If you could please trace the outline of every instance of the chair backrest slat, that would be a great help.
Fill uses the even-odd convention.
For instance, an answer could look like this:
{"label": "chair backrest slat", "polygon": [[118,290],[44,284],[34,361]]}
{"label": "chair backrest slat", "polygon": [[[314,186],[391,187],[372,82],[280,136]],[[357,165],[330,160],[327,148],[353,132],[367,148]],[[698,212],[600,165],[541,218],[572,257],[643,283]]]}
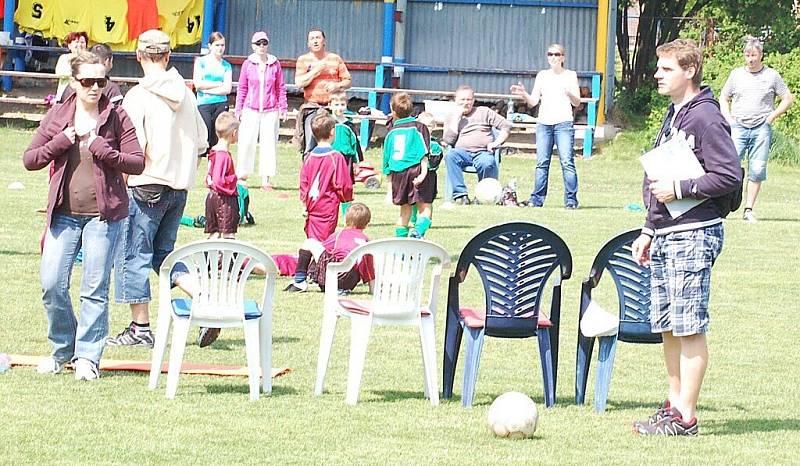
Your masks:
{"label": "chair backrest slat", "polygon": [[272,297],[277,271],[274,261],[267,254],[252,246],[242,242],[233,240],[210,240],[191,243],[174,250],[165,260],[160,272],[169,274],[175,264],[180,263],[186,266],[188,272],[197,284],[200,291],[192,298],[191,314],[193,318],[201,318],[221,320],[244,320],[244,307],[247,281],[257,264],[262,264],[267,274],[261,299],[257,301],[262,312],[271,310],[271,302],[265,302]]}
{"label": "chair backrest slat", "polygon": [[[487,316],[532,319],[537,319],[543,288],[553,272],[561,269],[556,279],[559,284],[562,278],[568,278],[571,272],[571,255],[563,240],[550,230],[540,225],[528,222],[511,222],[488,228],[474,237],[465,247],[460,258],[456,275],[462,282],[470,265],[477,270],[486,295]],[[487,319],[487,329],[490,324]]]}

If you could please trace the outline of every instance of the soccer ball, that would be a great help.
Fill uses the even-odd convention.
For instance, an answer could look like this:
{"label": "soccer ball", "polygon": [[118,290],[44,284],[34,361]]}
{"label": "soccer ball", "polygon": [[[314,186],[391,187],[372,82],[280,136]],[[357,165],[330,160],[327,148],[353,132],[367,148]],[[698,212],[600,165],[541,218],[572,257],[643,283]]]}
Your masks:
{"label": "soccer ball", "polygon": [[490,429],[495,436],[516,439],[531,438],[535,433],[538,422],[538,413],[536,403],[525,394],[518,392],[506,392],[495,399],[489,408],[488,417],[488,422]]}
{"label": "soccer ball", "polygon": [[475,199],[479,204],[494,205],[499,203],[502,198],[502,186],[498,180],[493,178],[485,178],[476,185],[475,192]]}

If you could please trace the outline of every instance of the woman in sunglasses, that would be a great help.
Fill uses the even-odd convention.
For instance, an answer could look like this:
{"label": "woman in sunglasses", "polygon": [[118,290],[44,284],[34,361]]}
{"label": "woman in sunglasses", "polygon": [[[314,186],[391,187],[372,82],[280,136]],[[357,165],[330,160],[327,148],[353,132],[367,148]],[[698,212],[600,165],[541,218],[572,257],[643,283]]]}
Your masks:
{"label": "woman in sunglasses", "polygon": [[[79,52],[71,61],[71,86],[76,92],[51,109],[42,121],[23,157],[25,169],[39,170],[53,163],[53,175],[50,181],[47,211],[47,222],[40,273],[44,305],[48,322],[48,335],[53,351],[36,368],[40,374],[60,373],[66,363],[74,362],[76,380],[93,380],[99,377],[98,368],[108,332],[108,297],[109,279],[117,237],[128,214],[128,200],[123,173],[138,174],[144,170],[144,157],[136,136],[135,128],[123,110],[116,108],[101,91],[107,84],[106,69],[98,56],[87,52]],[[70,279],[75,257],[83,245],[83,254],[80,293],[80,317],[76,320],[69,293]]]}
{"label": "woman in sunglasses", "polygon": [[236,168],[237,176],[244,181],[254,170],[256,145],[260,144],[260,156],[259,171],[262,189],[268,191],[272,189],[271,180],[276,174],[276,156],[278,137],[279,119],[286,119],[287,107],[286,92],[282,69],[277,57],[267,52],[269,40],[265,31],[257,31],[251,38],[253,52],[242,64],[238,85],[235,113],[240,119],[238,157]]}
{"label": "woman in sunglasses", "polygon": [[215,129],[215,123],[218,116],[222,113],[228,111],[228,96],[232,88],[232,65],[223,58],[226,44],[225,37],[219,32],[212,32],[209,39],[209,53],[195,61],[193,73],[193,83],[197,93],[198,110],[206,126],[208,133],[208,142],[209,148],[217,144],[218,140]]}
{"label": "woman in sunglasses", "polygon": [[520,83],[511,86],[510,93],[522,96],[531,107],[539,105],[536,133],[536,149],[537,161],[535,173],[535,186],[527,203],[528,206],[540,207],[544,204],[548,186],[549,169],[554,142],[558,149],[564,184],[564,204],[567,209],[578,209],[577,193],[578,183],[573,151],[574,141],[573,112],[572,108],[580,105],[580,92],[576,73],[563,67],[566,54],[564,46],[557,44],[553,44],[548,47],[546,54],[549,69],[538,72],[531,93],[527,93],[524,86]]}

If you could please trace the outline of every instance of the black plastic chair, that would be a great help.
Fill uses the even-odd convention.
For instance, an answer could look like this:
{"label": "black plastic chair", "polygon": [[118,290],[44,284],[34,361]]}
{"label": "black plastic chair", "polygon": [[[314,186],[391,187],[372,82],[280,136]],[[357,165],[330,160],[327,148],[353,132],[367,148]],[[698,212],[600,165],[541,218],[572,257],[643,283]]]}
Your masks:
{"label": "black plastic chair", "polygon": [[[491,227],[479,233],[468,242],[461,254],[454,274],[449,283],[443,372],[443,398],[452,398],[455,372],[462,337],[465,331],[467,336],[466,357],[462,395],[462,406],[472,406],[484,336],[504,338],[527,338],[537,335],[543,374],[545,403],[548,408],[554,404],[557,378],[559,327],[561,302],[561,283],[570,277],[572,269],[572,256],[565,242],[551,230],[531,222],[512,222]],[[470,266],[476,267],[485,292],[485,311],[461,308],[459,304],[459,285],[464,282]],[[540,315],[540,301],[549,277],[556,270],[552,292],[549,320]]]}
{"label": "black plastic chair", "polygon": [[594,399],[595,410],[599,412],[605,411],[617,344],[617,340],[630,343],[654,344],[662,342],[661,335],[651,333],[650,320],[650,270],[637,264],[632,258],[631,245],[642,230],[637,228],[620,234],[607,242],[598,253],[591,268],[589,275],[582,283],[577,346],[575,398],[577,404],[584,404],[589,369],[594,345],[596,338],[584,336],[580,329],[580,322],[592,298],[592,290],[597,287],[604,271],[608,272],[614,282],[619,302],[619,329],[616,335],[598,337],[600,343]]}

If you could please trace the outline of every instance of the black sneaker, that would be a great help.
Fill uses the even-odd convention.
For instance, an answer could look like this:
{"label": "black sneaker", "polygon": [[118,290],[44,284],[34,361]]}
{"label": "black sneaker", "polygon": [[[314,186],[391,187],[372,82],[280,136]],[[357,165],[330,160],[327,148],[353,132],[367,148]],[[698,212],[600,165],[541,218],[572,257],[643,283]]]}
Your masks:
{"label": "black sneaker", "polygon": [[684,421],[680,412],[675,408],[671,408],[665,411],[663,417],[659,420],[652,424],[648,424],[641,422],[634,423],[634,432],[640,435],[682,436],[697,436],[699,432],[697,420],[694,418],[688,422]]}
{"label": "black sneaker", "polygon": [[469,195],[464,194],[453,198],[453,204],[458,205],[467,205],[471,204],[470,200],[468,196]]}
{"label": "black sneaker", "polygon": [[297,283],[290,283],[283,291],[287,292],[298,293],[302,293],[307,291],[307,283],[305,287],[304,288],[301,284],[299,287]]}
{"label": "black sneaker", "polygon": [[422,236],[417,229],[412,228],[409,232],[409,238],[416,239],[420,239],[423,237]]}
{"label": "black sneaker", "polygon": [[131,325],[114,337],[112,337],[107,340],[107,344],[111,346],[123,346],[142,347],[153,348],[154,344],[154,340],[152,332],[149,330],[134,329],[132,325]]}
{"label": "black sneaker", "polygon": [[197,343],[201,348],[206,347],[216,341],[220,333],[221,328],[211,328],[201,327],[197,339]]}

